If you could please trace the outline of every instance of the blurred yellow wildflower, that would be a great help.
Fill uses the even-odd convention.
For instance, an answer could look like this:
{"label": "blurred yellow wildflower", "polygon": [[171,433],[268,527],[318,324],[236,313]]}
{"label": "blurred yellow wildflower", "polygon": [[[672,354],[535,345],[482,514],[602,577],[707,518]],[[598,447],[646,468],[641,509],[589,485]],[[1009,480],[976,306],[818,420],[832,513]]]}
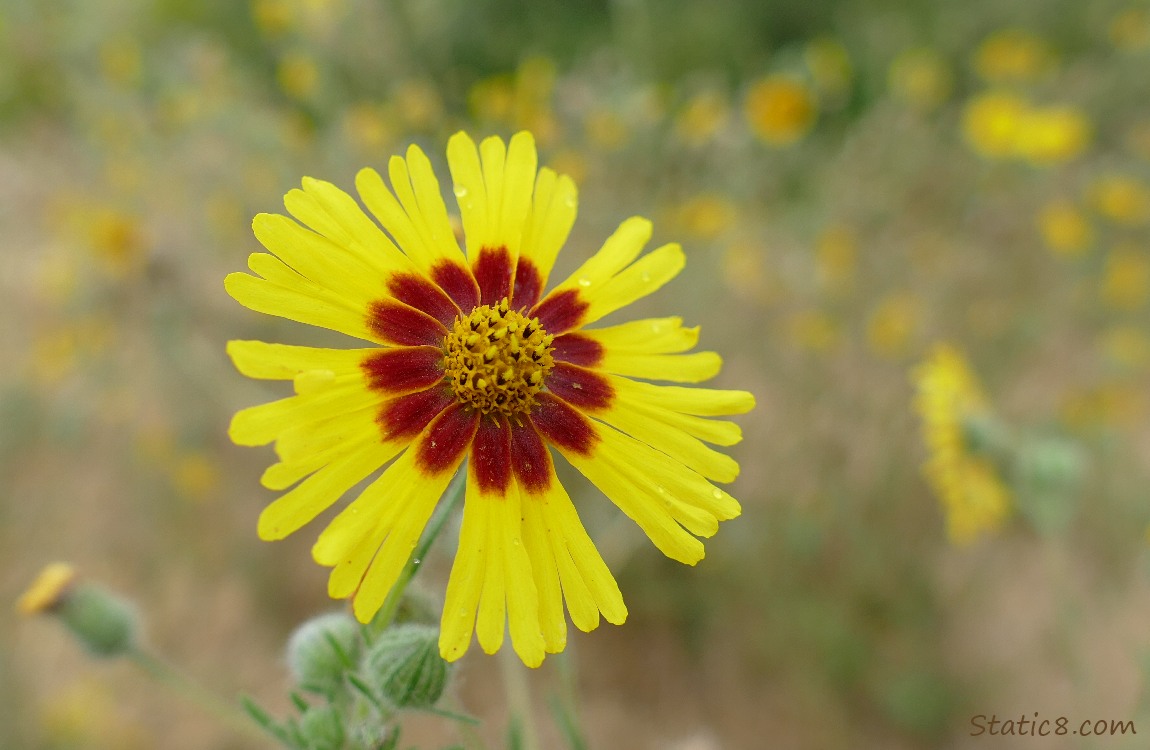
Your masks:
{"label": "blurred yellow wildflower", "polygon": [[745,299],[761,303],[769,303],[777,301],[780,291],[774,277],[769,276],[763,248],[753,242],[737,241],[728,246],[723,255],[721,268],[724,282],[735,294]]}
{"label": "blurred yellow wildflower", "polygon": [[251,4],[252,17],[257,27],[266,35],[272,37],[279,36],[290,29],[294,21],[294,15],[290,2],[286,0],[254,0]]}
{"label": "blurred yellow wildflower", "polygon": [[142,750],[156,747],[157,737],[150,736],[143,726],[131,720],[113,698],[114,692],[110,685],[91,677],[75,679],[58,692],[48,696],[41,711],[41,724],[49,747],[61,750],[68,748],[83,748],[87,750]]}
{"label": "blurred yellow wildflower", "polygon": [[953,75],[949,66],[942,56],[931,48],[914,48],[903,51],[892,62],[887,73],[887,85],[894,96],[921,111],[932,111],[948,99],[953,89]]}
{"label": "blurred yellow wildflower", "polygon": [[343,129],[349,141],[365,152],[379,152],[385,150],[396,136],[396,128],[394,115],[388,107],[380,103],[368,102],[360,102],[350,106],[344,114]]}
{"label": "blurred yellow wildflower", "polygon": [[184,452],[177,457],[170,471],[172,485],[179,494],[192,501],[201,502],[207,500],[218,489],[220,482],[220,471],[214,462],[202,452]]}
{"label": "blurred yellow wildflower", "polygon": [[793,314],[787,321],[787,333],[792,343],[801,349],[817,352],[826,352],[836,346],[840,339],[840,329],[836,321],[827,314],[820,311],[804,311]]}
{"label": "blurred yellow wildflower", "polygon": [[134,84],[138,82],[142,70],[141,53],[138,43],[133,38],[125,36],[119,36],[106,41],[100,48],[100,56],[101,70],[105,78],[111,82],[126,86]]}
{"label": "blurred yellow wildflower", "polygon": [[1138,371],[1145,369],[1150,363],[1150,337],[1144,329],[1131,325],[1120,325],[1105,331],[1101,337],[1099,344],[1105,358],[1122,369]]}
{"label": "blurred yellow wildflower", "polygon": [[1108,427],[1112,428],[1142,423],[1147,410],[1147,399],[1143,384],[1133,385],[1120,382],[1110,382],[1070,395],[1062,405],[1060,412],[1061,419],[1071,429],[1079,431]]}
{"label": "blurred yellow wildflower", "polygon": [[513,75],[502,74],[482,79],[473,85],[468,94],[468,103],[473,116],[480,121],[491,121],[516,129],[529,129],[536,133],[537,142],[544,144],[554,140],[558,133],[559,126],[552,111],[551,103],[556,81],[556,64],[550,58],[534,56],[526,58],[521,62]]}
{"label": "blurred yellow wildflower", "polygon": [[714,89],[708,89],[692,95],[675,117],[675,132],[685,142],[691,145],[701,145],[710,141],[725,127],[730,117],[730,106],[726,95]]}
{"label": "blurred yellow wildflower", "polygon": [[871,312],[867,319],[866,328],[866,336],[869,347],[878,355],[888,357],[895,357],[905,354],[918,327],[922,311],[921,301],[914,295],[908,292],[900,292],[886,295]]}
{"label": "blurred yellow wildflower", "polygon": [[923,363],[913,370],[913,380],[916,387],[915,406],[922,420],[923,435],[928,454],[924,469],[924,476],[942,504],[946,517],[948,535],[952,542],[959,545],[969,543],[982,534],[1000,529],[1010,510],[1010,494],[998,476],[991,458],[972,450],[970,435],[973,426],[990,417],[989,409],[975,377],[961,354],[949,345],[939,343]]}
{"label": "blurred yellow wildflower", "polygon": [[1038,218],[1038,225],[1045,243],[1052,253],[1065,257],[1078,257],[1084,254],[1093,241],[1093,229],[1086,215],[1072,202],[1065,200],[1056,200],[1047,204],[1040,212]]}
{"label": "blurred yellow wildflower", "polygon": [[55,562],[46,566],[17,600],[16,607],[21,614],[30,615],[45,613],[57,607],[63,598],[72,587],[76,579],[75,569],[69,563]]}
{"label": "blurred yellow wildflower", "polygon": [[443,118],[444,105],[436,87],[427,81],[410,79],[400,83],[392,93],[395,106],[399,117],[410,127],[420,129],[431,129]]}
{"label": "blurred yellow wildflower", "polygon": [[298,100],[305,100],[311,98],[317,90],[320,76],[318,67],[312,57],[303,53],[288,53],[281,58],[277,66],[277,81],[282,90],[289,96]]}
{"label": "blurred yellow wildflower", "polygon": [[618,112],[607,108],[598,108],[588,114],[585,123],[586,134],[591,144],[603,151],[615,151],[624,146],[630,136],[628,124]]}
{"label": "blurred yellow wildflower", "polygon": [[718,193],[703,193],[690,198],[677,209],[677,223],[686,233],[705,239],[714,239],[723,233],[735,220],[736,210],[730,200]]}
{"label": "blurred yellow wildflower", "polygon": [[1139,52],[1150,48],[1150,10],[1142,7],[1131,7],[1117,14],[1111,21],[1109,25],[1109,35],[1112,42],[1118,49],[1128,52]]}
{"label": "blurred yellow wildflower", "polygon": [[776,74],[762,77],[752,83],[746,97],[744,112],[753,133],[770,146],[788,146],[803,138],[812,127],[817,116],[817,103],[811,90],[796,78]]}
{"label": "blurred yellow wildflower", "polygon": [[969,145],[979,154],[988,158],[1007,158],[1015,155],[1020,132],[1029,113],[1029,106],[1025,100],[1014,93],[992,90],[976,95],[966,103],[963,113],[963,133]]}
{"label": "blurred yellow wildflower", "polygon": [[1080,110],[1067,106],[1050,106],[1052,107],[1030,108],[1020,124],[1015,147],[1019,156],[1039,166],[1067,161],[1080,155],[1089,145],[1091,138],[1091,124]]}
{"label": "blurred yellow wildflower", "polygon": [[1047,69],[1051,63],[1050,51],[1045,42],[1029,31],[1019,28],[1009,28],[995,32],[985,39],[975,53],[974,68],[980,76],[991,83],[1017,83],[1031,81]]}
{"label": "blurred yellow wildflower", "polygon": [[1145,251],[1121,244],[1108,254],[1103,272],[1101,295],[1103,302],[1111,308],[1121,310],[1134,310],[1144,305],[1150,293],[1150,255]]}
{"label": "blurred yellow wildflower", "polygon": [[1145,223],[1150,217],[1150,189],[1141,181],[1123,174],[1111,173],[1098,178],[1092,185],[1088,192],[1091,203],[1100,214],[1114,222],[1127,225],[1137,225]]}
{"label": "blurred yellow wildflower", "polygon": [[806,44],[803,51],[803,57],[815,86],[823,94],[832,98],[842,98],[847,93],[853,79],[853,71],[848,52],[841,42],[831,36],[821,36]]}
{"label": "blurred yellow wildflower", "polygon": [[840,291],[850,287],[853,283],[857,261],[857,239],[853,230],[845,226],[835,225],[827,228],[817,238],[815,247],[817,271],[820,284],[828,291]]}

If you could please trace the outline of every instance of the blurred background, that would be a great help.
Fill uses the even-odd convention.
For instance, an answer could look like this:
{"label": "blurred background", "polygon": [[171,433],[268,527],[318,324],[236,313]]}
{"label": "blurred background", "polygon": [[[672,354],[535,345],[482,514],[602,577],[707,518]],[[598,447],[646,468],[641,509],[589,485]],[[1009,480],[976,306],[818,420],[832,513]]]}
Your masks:
{"label": "blurred background", "polygon": [[[557,270],[573,270],[623,218],[637,213],[655,220],[655,243],[681,241],[689,257],[685,273],[630,314],[682,315],[727,362],[717,386],[752,390],[759,400],[733,453],[744,469],[734,488],[745,515],[724,525],[694,570],[667,560],[581,477],[567,484],[631,606],[628,624],[572,636],[567,666],[554,658],[529,677],[544,747],[560,746],[547,703],[568,677],[575,680],[582,723],[592,748],[707,750],[752,748],[1141,747],[1138,737],[971,738],[973,716],[1133,720],[1141,738],[1150,732],[1150,567],[1147,554],[1150,504],[1150,4],[1142,0],[946,0],[599,1],[453,0],[35,0],[0,3],[0,342],[0,601],[13,602],[44,564],[61,558],[139,605],[150,645],[223,694],[250,693],[278,714],[289,710],[282,646],[295,624],[335,606],[309,553],[319,523],[276,545],[257,541],[254,521],[273,495],[257,482],[272,453],[230,445],[225,430],[234,410],[287,394],[237,375],[223,353],[228,338],[307,343],[337,340],[242,308],[225,295],[221,279],[259,248],[249,229],[254,213],[282,211],[282,195],[307,174],[351,189],[355,171],[420,143],[445,178],[445,140],[461,127],[477,136],[533,130],[544,162],[575,178],[581,212]],[[123,663],[92,661],[53,623],[20,617],[0,606],[0,748],[256,748]],[[1009,509],[973,539],[948,535],[947,512],[921,471],[931,454],[923,440],[912,372],[942,340],[963,354],[1009,444],[992,464]],[[500,748],[507,720],[498,665],[473,647],[456,673],[452,705],[486,720],[479,735]],[[413,713],[407,740],[431,748],[459,741],[450,721]],[[443,539],[422,584],[440,596],[454,540]]]}

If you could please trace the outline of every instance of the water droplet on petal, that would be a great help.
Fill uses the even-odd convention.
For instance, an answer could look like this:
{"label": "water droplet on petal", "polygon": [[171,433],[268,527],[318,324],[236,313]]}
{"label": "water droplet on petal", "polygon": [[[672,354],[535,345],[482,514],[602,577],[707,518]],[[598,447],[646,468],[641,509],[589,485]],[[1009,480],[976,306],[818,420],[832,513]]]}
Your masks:
{"label": "water droplet on petal", "polygon": [[572,195],[568,195],[565,199],[564,204],[569,208],[575,208],[577,204],[576,197]]}
{"label": "water droplet on petal", "polygon": [[650,273],[644,271],[641,275],[641,280],[646,283],[650,281],[651,279]]}
{"label": "water droplet on petal", "polygon": [[581,277],[577,281],[578,284],[583,287],[589,287],[592,283],[590,279],[585,278]]}
{"label": "water droplet on petal", "polygon": [[716,499],[721,499],[724,493],[719,489],[715,488],[712,492],[713,497]]}
{"label": "water droplet on petal", "polygon": [[465,198],[468,194],[468,189],[464,186],[463,186],[457,184],[453,186],[453,192],[457,198]]}

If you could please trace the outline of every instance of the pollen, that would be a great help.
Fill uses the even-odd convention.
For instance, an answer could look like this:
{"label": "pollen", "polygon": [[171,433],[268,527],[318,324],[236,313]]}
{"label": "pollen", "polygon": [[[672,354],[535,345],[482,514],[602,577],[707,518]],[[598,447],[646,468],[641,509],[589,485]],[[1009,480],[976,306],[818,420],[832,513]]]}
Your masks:
{"label": "pollen", "polygon": [[511,308],[505,299],[496,305],[486,305],[475,308],[470,314],[457,318],[451,331],[444,340],[446,378],[451,385],[459,402],[472,407],[485,414],[497,412],[509,416],[526,412],[531,409],[547,375],[554,366],[552,353],[554,337],[544,331],[537,318],[528,318]]}

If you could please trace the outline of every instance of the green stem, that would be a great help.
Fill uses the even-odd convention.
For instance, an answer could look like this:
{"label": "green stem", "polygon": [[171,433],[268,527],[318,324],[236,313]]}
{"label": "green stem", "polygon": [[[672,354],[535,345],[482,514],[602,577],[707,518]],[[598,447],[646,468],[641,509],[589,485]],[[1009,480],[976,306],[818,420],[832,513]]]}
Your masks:
{"label": "green stem", "polygon": [[394,619],[407,587],[425,558],[435,540],[463,497],[466,483],[466,469],[460,468],[446,492],[446,500],[439,503],[437,510],[429,522],[420,540],[384,603],[376,620],[381,631],[390,625]]}
{"label": "green stem", "polygon": [[518,726],[520,743],[518,747],[522,750],[539,750],[540,747],[534,721],[529,689],[527,682],[527,669],[520,661],[513,649],[505,647],[500,650],[500,656],[511,720]]}
{"label": "green stem", "polygon": [[127,654],[128,658],[158,682],[164,685],[231,728],[248,735],[266,740],[268,736],[252,723],[249,717],[237,706],[233,705],[179,671],[171,665],[158,657],[136,647]]}

